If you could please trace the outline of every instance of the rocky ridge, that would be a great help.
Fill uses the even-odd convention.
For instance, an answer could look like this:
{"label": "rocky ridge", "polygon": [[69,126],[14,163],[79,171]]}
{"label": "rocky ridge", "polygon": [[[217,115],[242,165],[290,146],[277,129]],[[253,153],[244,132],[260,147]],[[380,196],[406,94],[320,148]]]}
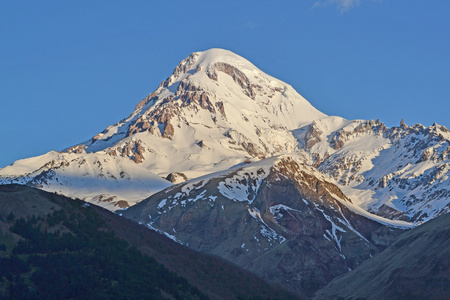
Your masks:
{"label": "rocky ridge", "polygon": [[450,187],[448,179],[449,171],[450,131],[443,126],[435,124],[427,128],[420,124],[409,126],[402,121],[399,127],[388,128],[378,120],[365,121],[361,120],[349,121],[336,117],[329,117],[314,122],[295,131],[298,141],[310,155],[310,162],[321,171],[333,177],[340,185],[346,194],[365,209],[391,219],[397,219],[411,221],[418,223],[426,221],[450,211],[450,205],[447,199],[450,194]]}
{"label": "rocky ridge", "polygon": [[364,261],[386,247],[401,230],[395,228],[411,228],[410,223],[390,221],[357,209],[335,184],[328,178],[310,166],[304,165],[301,157],[285,155],[264,160],[252,164],[237,166],[231,170],[188,181],[162,191],[122,212],[123,215],[162,233],[178,242],[202,252],[220,256],[260,276],[267,281],[279,283],[300,295],[309,296],[337,276],[355,268]]}

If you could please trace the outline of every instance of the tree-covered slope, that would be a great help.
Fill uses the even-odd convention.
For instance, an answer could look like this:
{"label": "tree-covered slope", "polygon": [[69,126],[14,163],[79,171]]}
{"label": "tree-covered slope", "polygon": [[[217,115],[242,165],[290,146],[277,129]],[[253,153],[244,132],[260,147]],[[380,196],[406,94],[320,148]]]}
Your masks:
{"label": "tree-covered slope", "polygon": [[269,286],[263,281],[232,265],[216,258],[202,255],[173,242],[167,238],[103,209],[58,195],[19,185],[0,186],[0,264],[0,298],[43,299],[200,299],[212,298],[217,299],[247,298],[260,296],[289,298],[290,295]]}

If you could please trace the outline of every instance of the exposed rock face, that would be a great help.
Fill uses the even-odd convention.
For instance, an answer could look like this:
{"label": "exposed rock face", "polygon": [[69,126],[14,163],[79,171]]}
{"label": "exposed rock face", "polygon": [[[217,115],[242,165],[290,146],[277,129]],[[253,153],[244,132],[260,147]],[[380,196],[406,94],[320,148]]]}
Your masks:
{"label": "exposed rock face", "polygon": [[130,207],[129,203],[127,201],[123,200],[118,200],[116,196],[106,195],[99,195],[94,197],[89,201],[96,204],[100,206],[105,206],[104,203],[108,203],[109,205],[113,205],[117,210],[126,208]]}
{"label": "exposed rock face", "polygon": [[309,149],[321,140],[321,137],[320,137],[323,132],[317,127],[315,122],[313,122],[309,127],[307,132],[305,136],[305,143],[306,149]]}
{"label": "exposed rock face", "polygon": [[267,145],[266,147],[263,143],[263,148],[262,148],[257,144],[252,143],[251,139],[250,139],[236,130],[229,130],[223,135],[228,138],[229,138],[229,143],[240,146],[243,149],[249,154],[254,157],[263,158],[265,158],[266,150],[265,152]]}
{"label": "exposed rock face", "polygon": [[397,234],[398,229],[387,229],[382,225],[365,217],[355,214],[345,206],[351,204],[338,187],[329,182],[314,169],[302,165],[290,157],[283,157],[279,160],[272,159],[249,165],[225,175],[187,182],[169,190],[160,192],[125,211],[123,215],[170,235],[182,243],[202,252],[218,255],[243,267],[252,271],[270,282],[280,283],[299,294],[309,296],[336,276],[348,272],[385,247],[390,239]]}
{"label": "exposed rock face", "polygon": [[245,74],[235,67],[229,64],[222,62],[213,64],[207,72],[208,77],[213,80],[217,81],[218,77],[216,72],[222,72],[232,77],[235,82],[241,87],[246,95],[251,98],[255,100],[255,93],[253,90],[251,82]]}
{"label": "exposed rock face", "polygon": [[84,149],[87,147],[83,145],[76,145],[78,146],[73,146],[66,150],[68,151],[65,152],[70,153],[74,153],[79,154],[86,153]]}
{"label": "exposed rock face", "polygon": [[133,141],[128,142],[125,147],[117,148],[110,149],[109,154],[115,156],[119,155],[122,156],[128,157],[134,161],[136,163],[140,163],[144,161],[144,155],[145,149],[142,145],[142,141],[139,140],[135,141],[131,140]]}
{"label": "exposed rock face", "polygon": [[142,100],[136,105],[135,110],[139,110],[145,105],[150,102],[154,102],[159,98],[156,96],[156,92],[150,93],[147,97]]}
{"label": "exposed rock face", "polygon": [[226,119],[226,116],[223,102],[219,101],[217,102],[215,103],[217,104],[215,104],[222,116]]}
{"label": "exposed rock face", "polygon": [[386,132],[387,128],[384,124],[379,122],[379,120],[375,121],[371,120],[360,124],[351,131],[349,131],[342,129],[334,133],[333,137],[330,143],[334,150],[339,150],[344,146],[346,142],[356,135],[361,135],[369,132],[377,134]]}
{"label": "exposed rock face", "polygon": [[149,132],[153,134],[158,123],[157,122],[153,120],[149,120],[146,116],[140,116],[136,121],[131,124],[130,125],[127,133],[127,137],[135,134],[139,132],[149,131]]}
{"label": "exposed rock face", "polygon": [[178,172],[174,172],[167,175],[166,180],[167,180],[175,184],[183,182],[188,180],[188,178],[182,173]]}

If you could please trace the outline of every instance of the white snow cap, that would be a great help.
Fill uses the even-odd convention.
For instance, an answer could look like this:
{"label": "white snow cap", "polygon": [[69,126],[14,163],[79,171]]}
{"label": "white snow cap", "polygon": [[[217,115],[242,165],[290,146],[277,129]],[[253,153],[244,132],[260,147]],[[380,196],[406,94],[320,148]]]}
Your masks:
{"label": "white snow cap", "polygon": [[[242,99],[246,102],[252,99],[261,107],[270,112],[270,119],[280,119],[280,124],[291,130],[297,128],[303,124],[326,117],[326,115],[316,109],[304,98],[288,84],[263,72],[246,59],[228,50],[214,48],[201,52],[195,52],[181,62],[175,69],[173,73],[165,82],[165,87],[171,92],[175,91],[181,81],[186,81],[202,90],[210,92],[220,99],[233,98],[234,100],[224,102],[234,105],[237,109],[248,109],[247,105],[242,102]],[[156,91],[160,99],[167,95],[162,86]],[[242,89],[247,89],[243,92],[249,97],[242,98]]]}
{"label": "white snow cap", "polygon": [[234,66],[242,71],[249,70],[255,70],[261,71],[248,60],[238,55],[231,51],[217,48],[213,48],[208,50],[200,52],[194,52],[193,54],[198,56],[198,60],[199,65],[204,66],[216,63],[217,62],[222,62],[227,63]]}

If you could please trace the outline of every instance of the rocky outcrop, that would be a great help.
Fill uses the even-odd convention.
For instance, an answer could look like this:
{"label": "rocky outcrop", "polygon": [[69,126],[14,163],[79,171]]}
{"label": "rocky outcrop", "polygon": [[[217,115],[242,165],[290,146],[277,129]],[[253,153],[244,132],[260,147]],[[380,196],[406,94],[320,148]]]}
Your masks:
{"label": "rocky outcrop", "polygon": [[259,143],[257,144],[243,134],[235,130],[231,129],[224,133],[225,137],[229,138],[229,143],[240,146],[242,149],[252,156],[262,159],[266,158],[267,151],[267,146],[259,140]]}
{"label": "rocky outcrop", "polygon": [[144,147],[142,145],[142,141],[140,140],[135,140],[137,141],[131,140],[133,141],[128,142],[125,147],[123,147],[112,149],[107,153],[114,156],[123,156],[128,157],[134,161],[136,163],[142,163],[144,160],[144,154],[146,151]]}
{"label": "rocky outcrop", "polygon": [[92,198],[90,202],[96,204],[100,206],[104,206],[106,202],[107,203],[111,204],[118,209],[124,209],[130,207],[129,203],[127,201],[123,200],[118,200],[116,196],[106,195],[102,194]]}
{"label": "rocky outcrop", "polygon": [[348,131],[344,129],[340,130],[333,134],[330,145],[334,150],[338,150],[342,148],[347,141],[351,138],[353,138],[356,136],[368,133],[374,133],[378,135],[382,135],[388,129],[383,122],[382,124],[379,120],[375,121],[373,120],[366,121],[355,127],[352,131]]}
{"label": "rocky outcrop", "polygon": [[232,77],[234,81],[241,87],[246,95],[254,100],[256,96],[251,83],[247,76],[241,71],[235,67],[227,63],[222,62],[218,62],[213,65],[207,70],[207,74],[210,79],[217,81],[218,77],[217,72],[222,72]]}
{"label": "rocky outcrop", "polygon": [[86,146],[84,145],[76,145],[71,147],[66,150],[67,153],[74,153],[79,154],[86,153],[85,150]]}
{"label": "rocky outcrop", "polygon": [[136,111],[140,109],[146,105],[147,103],[154,102],[158,99],[157,94],[158,93],[154,92],[150,94],[147,97],[142,100],[136,105],[135,110]]}
{"label": "rocky outcrop", "polygon": [[168,174],[165,179],[175,184],[180,183],[181,183],[188,180],[188,179],[185,174],[178,172],[173,172],[169,174]]}
{"label": "rocky outcrop", "polygon": [[130,125],[126,137],[130,136],[135,134],[139,132],[148,131],[153,134],[155,130],[156,127],[157,129],[157,124],[154,120],[150,120],[145,116],[140,116],[136,121],[131,124]]}
{"label": "rocky outcrop", "polygon": [[306,149],[309,149],[321,140],[321,136],[323,132],[318,128],[315,122],[313,122],[308,128],[308,129],[305,135],[305,141]]}
{"label": "rocky outcrop", "polygon": [[217,102],[215,103],[217,104],[215,104],[222,116],[226,119],[226,116],[223,102],[219,101]]}

